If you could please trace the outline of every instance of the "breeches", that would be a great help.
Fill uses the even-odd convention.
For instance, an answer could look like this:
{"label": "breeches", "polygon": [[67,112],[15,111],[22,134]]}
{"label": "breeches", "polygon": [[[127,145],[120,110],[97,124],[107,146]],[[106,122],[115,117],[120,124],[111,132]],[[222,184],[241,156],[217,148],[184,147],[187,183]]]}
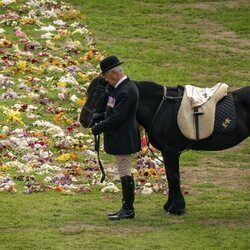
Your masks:
{"label": "breeches", "polygon": [[130,176],[132,175],[131,170],[132,166],[131,159],[131,155],[116,155],[116,161],[118,173],[120,177],[126,176]]}

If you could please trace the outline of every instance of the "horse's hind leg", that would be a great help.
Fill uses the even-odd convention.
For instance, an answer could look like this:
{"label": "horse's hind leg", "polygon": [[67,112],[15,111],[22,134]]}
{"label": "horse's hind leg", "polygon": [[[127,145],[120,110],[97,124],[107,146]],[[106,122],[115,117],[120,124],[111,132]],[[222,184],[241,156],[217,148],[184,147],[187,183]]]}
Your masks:
{"label": "horse's hind leg", "polygon": [[175,214],[179,215],[184,213],[185,211],[185,201],[181,191],[180,184],[179,162],[180,153],[176,151],[172,150],[167,150],[162,152],[162,157],[163,155],[165,165],[167,178],[168,182],[169,191],[168,195],[168,199],[164,206],[164,208],[167,212],[171,214]]}
{"label": "horse's hind leg", "polygon": [[[238,112],[238,113],[243,115],[241,116],[243,117],[247,117],[243,119],[245,120],[248,131],[248,136],[250,136],[250,86],[242,88],[241,88],[233,92],[234,95],[236,99],[236,103],[238,101],[240,104]],[[244,114],[245,112],[245,115],[242,114]]]}

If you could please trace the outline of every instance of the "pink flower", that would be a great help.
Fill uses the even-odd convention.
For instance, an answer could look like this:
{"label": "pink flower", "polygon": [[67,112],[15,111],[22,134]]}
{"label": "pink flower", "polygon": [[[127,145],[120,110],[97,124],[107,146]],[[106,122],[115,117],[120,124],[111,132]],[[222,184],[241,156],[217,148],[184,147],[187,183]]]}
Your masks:
{"label": "pink flower", "polygon": [[58,93],[58,97],[60,100],[64,100],[65,98],[65,97],[64,93]]}
{"label": "pink flower", "polygon": [[19,29],[18,28],[15,32],[15,35],[19,37],[25,37],[26,35],[24,32]]}

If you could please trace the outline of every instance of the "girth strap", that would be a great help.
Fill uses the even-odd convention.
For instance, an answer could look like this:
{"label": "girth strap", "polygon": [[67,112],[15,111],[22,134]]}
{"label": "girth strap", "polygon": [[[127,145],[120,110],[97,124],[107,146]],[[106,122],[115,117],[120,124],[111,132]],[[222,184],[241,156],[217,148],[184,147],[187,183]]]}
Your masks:
{"label": "girth strap", "polygon": [[167,87],[165,86],[163,86],[163,96],[161,101],[156,111],[154,116],[149,130],[147,142],[147,146],[150,151],[154,156],[155,157],[160,161],[163,163],[165,163],[155,155],[153,151],[150,147],[149,142],[150,137],[155,121],[161,108],[163,104],[166,100],[181,100],[182,98],[182,96],[167,96]]}
{"label": "girth strap", "polygon": [[167,100],[167,87],[163,86],[164,90],[163,88],[164,93],[161,101],[156,111],[151,124],[148,136],[150,138],[151,133],[154,123],[161,108],[161,107],[166,100]]}

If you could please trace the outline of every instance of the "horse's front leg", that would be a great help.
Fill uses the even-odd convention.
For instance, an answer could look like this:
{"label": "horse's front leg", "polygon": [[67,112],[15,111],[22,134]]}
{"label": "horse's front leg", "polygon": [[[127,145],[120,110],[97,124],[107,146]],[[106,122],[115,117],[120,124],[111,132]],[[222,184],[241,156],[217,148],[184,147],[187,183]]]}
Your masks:
{"label": "horse's front leg", "polygon": [[180,183],[179,162],[180,153],[177,151],[167,149],[169,150],[162,151],[162,155],[164,160],[169,191],[168,195],[168,199],[164,206],[164,208],[167,212],[171,214],[175,214],[179,215],[184,213],[185,211],[185,201],[183,195],[181,191]]}

